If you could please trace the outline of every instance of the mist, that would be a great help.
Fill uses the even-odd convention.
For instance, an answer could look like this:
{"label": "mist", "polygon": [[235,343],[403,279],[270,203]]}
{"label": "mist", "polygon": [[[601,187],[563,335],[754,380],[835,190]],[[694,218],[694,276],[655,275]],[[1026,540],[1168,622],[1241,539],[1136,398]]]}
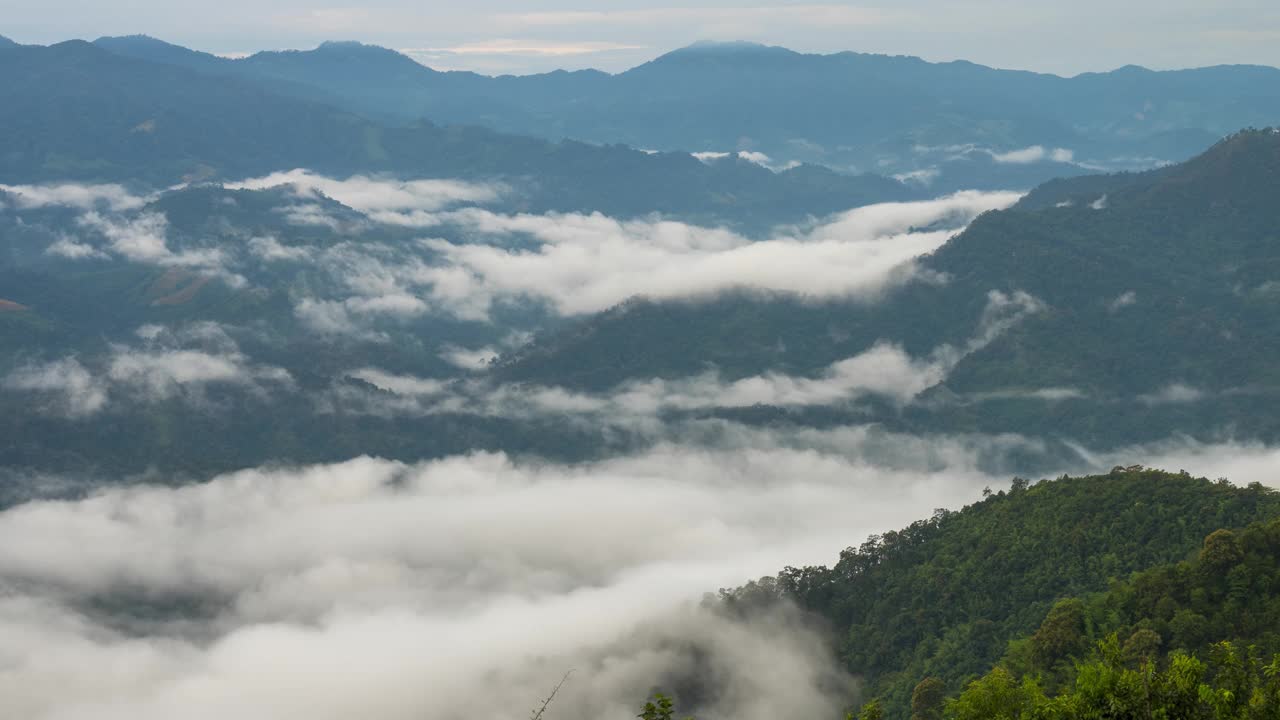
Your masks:
{"label": "mist", "polygon": [[[937,507],[957,508],[979,498],[984,487],[1006,487],[1009,477],[982,472],[983,457],[1034,447],[1039,441],[1009,437],[910,437],[857,428],[779,433],[726,425],[712,436],[662,444],[636,455],[573,466],[482,452],[413,465],[363,457],[332,465],[255,468],[176,488],[141,484],[99,490],[82,499],[33,501],[0,512],[0,631],[9,639],[0,655],[0,709],[8,716],[44,719],[352,717],[405,718],[526,717],[567,671],[574,671],[552,706],[555,718],[630,718],[653,687],[696,689],[691,701],[705,718],[833,717],[856,698],[857,679],[842,676],[816,628],[786,607],[746,624],[701,603],[702,595],[795,565],[833,563],[840,549],[929,515]],[[1081,452],[1071,471],[1139,458],[1208,475],[1227,470],[1243,480],[1267,479],[1277,462],[1274,448],[1172,443],[1103,456]]]}

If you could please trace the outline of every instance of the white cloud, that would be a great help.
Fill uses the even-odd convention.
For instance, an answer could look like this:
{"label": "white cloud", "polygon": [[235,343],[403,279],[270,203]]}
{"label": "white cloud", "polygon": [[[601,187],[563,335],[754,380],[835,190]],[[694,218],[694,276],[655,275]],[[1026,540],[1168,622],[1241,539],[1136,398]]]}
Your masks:
{"label": "white cloud", "polygon": [[941,171],[936,168],[926,168],[893,175],[894,179],[906,183],[914,183],[926,187],[930,185],[941,175]]}
{"label": "white cloud", "polygon": [[453,55],[511,55],[541,57],[563,57],[623,50],[643,50],[646,46],[622,43],[590,41],[571,42],[537,41],[510,39],[496,39],[438,48],[417,48],[403,49],[398,51],[413,58],[427,61]]}
{"label": "white cloud", "polygon": [[175,253],[167,246],[168,221],[163,214],[147,212],[131,217],[104,215],[96,211],[90,211],[81,216],[78,221],[82,227],[100,233],[108,242],[107,249],[131,261],[168,266],[194,268],[226,275],[222,272],[227,262],[226,254],[220,249],[193,250]]}
{"label": "white cloud", "polygon": [[23,366],[6,376],[0,386],[9,391],[31,393],[50,401],[42,409],[49,414],[80,418],[94,415],[116,400],[155,402],[178,396],[192,402],[203,402],[203,390],[211,384],[236,385],[259,394],[274,388],[292,387],[292,379],[288,372],[278,367],[253,363],[241,353],[233,340],[216,323],[196,323],[174,331],[163,326],[149,325],[140,327],[136,333],[143,347],[113,344],[99,371],[91,371],[73,357],[42,364]]}
{"label": "white cloud", "polygon": [[59,206],[86,210],[92,210],[102,207],[114,212],[141,209],[154,197],[135,195],[119,184],[89,184],[62,183],[41,185],[0,185],[0,191],[14,194],[18,209],[26,209]]}
{"label": "white cloud", "polygon": [[429,308],[421,299],[407,294],[395,294],[351,297],[341,301],[331,301],[302,298],[295,306],[295,316],[313,330],[321,334],[349,336],[356,339],[379,342],[385,342],[390,338],[385,332],[369,330],[370,320],[375,318],[406,319],[418,316],[426,312]]}
{"label": "white cloud", "polygon": [[82,418],[95,414],[104,407],[107,401],[107,390],[102,381],[94,377],[76,358],[68,358],[45,364],[23,366],[8,374],[0,384],[7,390],[39,394],[56,400],[50,409],[57,414],[65,414],[73,418]]}
{"label": "white cloud", "polygon": [[45,251],[47,254],[54,255],[74,260],[87,259],[103,259],[109,257],[107,253],[101,251],[91,245],[79,242],[69,236],[63,236],[47,247]]}
{"label": "white cloud", "polygon": [[1197,402],[1205,397],[1204,391],[1182,383],[1172,383],[1156,392],[1139,396],[1139,401],[1150,405],[1173,404],[1181,404]]}
{"label": "white cloud", "polygon": [[446,391],[447,383],[439,380],[424,379],[410,376],[392,374],[375,368],[365,368],[348,372],[349,376],[362,380],[382,389],[398,395],[413,396],[438,396]]}
{"label": "white cloud", "polygon": [[[498,200],[506,189],[498,185],[436,179],[402,180],[386,177],[355,176],[342,180],[321,176],[302,168],[223,185],[230,189],[262,189],[286,185],[294,186],[302,197],[311,197],[319,193],[381,221],[411,223],[424,212],[438,211],[459,204],[484,204]],[[313,212],[308,215],[300,215],[298,219],[318,223],[322,222]]]}
{"label": "white cloud", "polygon": [[781,164],[775,163],[769,155],[758,151],[739,151],[735,153],[712,151],[701,151],[690,154],[695,158],[705,163],[710,163],[730,157],[735,156],[739,158],[777,172],[797,167],[801,164],[797,161],[791,161]]}
{"label": "white cloud", "polygon": [[[708,713],[760,720],[803,706],[821,714],[839,708],[822,689],[831,663],[818,639],[784,623],[744,627],[691,606],[704,593],[796,563],[832,562],[840,548],[944,506],[973,500],[992,479],[963,466],[941,471],[880,469],[838,454],[781,448],[713,451],[663,446],[643,455],[578,466],[515,462],[501,455],[480,454],[411,466],[371,459],[297,469],[244,471],[185,488],[133,487],[103,490],[82,501],[29,503],[0,513],[0,580],[13,589],[0,602],[0,627],[9,661],[0,670],[0,709],[6,715],[52,720],[131,720],[305,717],[321,720],[373,715],[379,718],[524,717],[568,667],[577,671],[555,705],[556,716],[571,720],[632,714],[654,684],[691,668],[690,650],[718,671],[721,705]],[[82,612],[82,600],[114,594],[155,599],[201,597],[215,613],[171,623]]]}
{"label": "white cloud", "polygon": [[248,242],[248,248],[253,255],[265,261],[302,261],[310,258],[313,251],[310,247],[290,246],[283,245],[275,237],[252,237]]}
{"label": "white cloud", "polygon": [[1001,153],[1001,152],[988,151],[997,163],[1008,164],[1031,164],[1048,160],[1053,162],[1070,164],[1074,163],[1074,151],[1062,148],[1047,149],[1043,146],[1035,145],[1025,148]]}
{"label": "white cloud", "polygon": [[[746,626],[693,606],[701,594],[792,566],[834,562],[840,549],[929,515],[937,507],[955,508],[1008,481],[977,470],[983,455],[1044,451],[1043,445],[1015,436],[909,437],[860,426],[779,434],[718,423],[718,447],[664,444],[638,455],[568,466],[483,453],[413,465],[363,458],[333,465],[245,470],[196,485],[108,487],[80,500],[30,502],[0,512],[0,624],[0,714],[37,720],[140,720],[305,717],[320,720],[372,715],[382,720],[459,717],[524,718],[568,668],[576,671],[552,708],[565,720],[631,716],[651,688],[697,671],[715,683],[699,716],[765,720],[804,711],[804,718],[839,714],[842,682],[824,644],[784,615]],[[1261,446],[1207,445],[1178,441],[1094,455],[1082,448],[1073,471],[1134,463],[1274,483],[1279,451]]]}
{"label": "white cloud", "polygon": [[482,234],[524,233],[542,243],[534,249],[507,248],[496,244],[457,244],[441,239],[425,241],[442,259],[444,264],[420,270],[420,281],[431,286],[431,299],[465,316],[484,317],[492,301],[532,297],[546,302],[561,315],[596,313],[636,295],[662,299],[698,297],[741,287],[788,292],[816,298],[845,297],[869,299],[917,275],[911,260],[942,245],[955,231],[912,232],[917,227],[946,221],[958,229],[982,211],[1007,207],[1017,201],[1019,194],[963,192],[933,201],[874,205],[848,211],[804,233],[755,242],[725,230],[701,228],[671,221],[620,221],[600,215],[503,216],[474,208],[450,213],[450,221]]}
{"label": "white cloud", "polygon": [[1126,307],[1132,306],[1137,303],[1138,297],[1135,291],[1126,291],[1112,300],[1108,307],[1110,312],[1116,312]]}
{"label": "white cloud", "polygon": [[471,370],[478,370],[483,369],[499,356],[499,351],[492,347],[485,347],[472,350],[459,347],[450,346],[443,350],[440,357],[456,367]]}
{"label": "white cloud", "polygon": [[[651,427],[661,413],[716,408],[735,408],[762,405],[785,407],[841,405],[868,396],[878,396],[900,404],[908,403],[925,390],[940,383],[963,358],[982,349],[1015,324],[1044,306],[1026,293],[1004,294],[993,290],[973,336],[963,346],[941,345],[926,357],[914,358],[897,345],[882,342],[855,356],[837,361],[813,377],[792,376],[774,372],[728,381],[713,371],[689,378],[629,380],[605,393],[590,394],[559,387],[519,384],[492,387],[481,381],[445,383],[366,368],[349,373],[399,397],[371,396],[342,386],[334,392],[334,401],[346,412],[383,416],[458,413],[541,419],[549,414],[597,426],[602,424]],[[1044,400],[1060,400],[1075,396],[1073,390],[1046,389],[1029,394]]]}

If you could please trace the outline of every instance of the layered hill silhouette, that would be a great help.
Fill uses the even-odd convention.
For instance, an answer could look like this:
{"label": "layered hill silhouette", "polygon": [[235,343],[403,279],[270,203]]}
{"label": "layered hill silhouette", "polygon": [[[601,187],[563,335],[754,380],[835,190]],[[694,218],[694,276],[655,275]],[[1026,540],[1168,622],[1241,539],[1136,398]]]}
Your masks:
{"label": "layered hill silhouette", "polygon": [[921,192],[884,177],[842,175],[814,166],[777,173],[742,159],[708,164],[682,153],[650,154],[620,146],[596,146],[573,141],[556,142],[506,135],[488,129],[420,123],[387,126],[324,102],[326,96],[303,98],[286,90],[292,81],[277,78],[266,82],[193,70],[190,65],[219,59],[165,47],[164,54],[187,58],[176,65],[124,56],[89,43],[74,41],[48,47],[20,46],[0,51],[0,181],[10,184],[55,181],[114,181],[165,187],[182,181],[231,180],[298,167],[341,176],[385,172],[408,176],[504,180],[517,190],[508,206],[514,210],[599,211],[624,216],[654,212],[759,227],[824,214],[868,202],[915,197]]}
{"label": "layered hill silhouette", "polygon": [[[1223,135],[1244,126],[1275,124],[1280,118],[1280,70],[1258,66],[1226,66],[1160,72],[1134,66],[1070,77],[991,68],[967,62],[928,63],[916,57],[845,53],[814,55],[749,43],[704,43],[676,50],[618,75],[586,71],[494,78],[466,72],[437,72],[393,51],[357,43],[328,43],[307,51],[263,52],[236,61],[194,52],[145,37],[103,38],[95,43],[118,54],[175,64],[203,72],[288,84],[299,97],[324,100],[381,120],[408,122],[426,118],[443,123],[474,124],[556,140],[567,138],[664,150],[763,152],[780,160],[822,163],[839,168],[891,168],[891,172],[927,171],[938,188],[1031,186],[1052,177],[1085,172],[1089,167],[1120,168],[1185,159]],[[1010,152],[1038,147],[1049,152],[1017,155]]]}

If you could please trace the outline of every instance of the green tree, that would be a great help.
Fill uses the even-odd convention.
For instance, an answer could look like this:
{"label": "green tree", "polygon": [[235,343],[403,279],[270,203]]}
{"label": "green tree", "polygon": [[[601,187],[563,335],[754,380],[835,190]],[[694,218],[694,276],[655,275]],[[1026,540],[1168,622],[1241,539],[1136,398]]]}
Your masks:
{"label": "green tree", "polygon": [[878,699],[874,699],[863,705],[856,717],[852,713],[848,713],[846,720],[883,720],[884,713],[882,704]]}
{"label": "green tree", "polygon": [[1078,655],[1085,649],[1084,622],[1085,615],[1083,602],[1078,597],[1058,601],[1051,609],[1032,639],[1032,650],[1033,660],[1038,668],[1047,671],[1053,670],[1058,664]]}
{"label": "green tree", "polygon": [[946,719],[951,720],[1015,720],[1032,717],[1046,706],[1048,701],[1038,684],[1030,677],[1019,682],[1011,673],[999,666],[984,677],[969,684],[959,697],[948,701],[946,708]]}
{"label": "green tree", "polygon": [[913,690],[911,700],[912,720],[938,720],[942,718],[946,697],[946,687],[941,679],[934,677],[927,677],[920,681]]}
{"label": "green tree", "polygon": [[[675,712],[674,700],[669,696],[661,692],[655,692],[651,698],[647,701],[641,711],[637,716],[640,720],[673,720]],[[685,720],[693,720],[692,715]]]}

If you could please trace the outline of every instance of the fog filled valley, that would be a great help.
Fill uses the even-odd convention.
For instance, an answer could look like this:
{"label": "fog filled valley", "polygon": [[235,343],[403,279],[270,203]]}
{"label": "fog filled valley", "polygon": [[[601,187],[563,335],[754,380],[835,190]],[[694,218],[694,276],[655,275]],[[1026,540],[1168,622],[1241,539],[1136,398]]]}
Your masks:
{"label": "fog filled valley", "polygon": [[1270,718],[1280,711],[1280,362],[1280,131],[1260,128],[1280,123],[1280,69],[1240,65],[1160,72],[1133,67],[1069,77],[861,53],[807,54],[752,43],[696,44],[626,71],[500,76],[434,71],[395,51],[354,42],[228,58],[134,35],[40,45],[0,42],[0,716],[38,720],[587,718],[822,719],[1159,717]]}

